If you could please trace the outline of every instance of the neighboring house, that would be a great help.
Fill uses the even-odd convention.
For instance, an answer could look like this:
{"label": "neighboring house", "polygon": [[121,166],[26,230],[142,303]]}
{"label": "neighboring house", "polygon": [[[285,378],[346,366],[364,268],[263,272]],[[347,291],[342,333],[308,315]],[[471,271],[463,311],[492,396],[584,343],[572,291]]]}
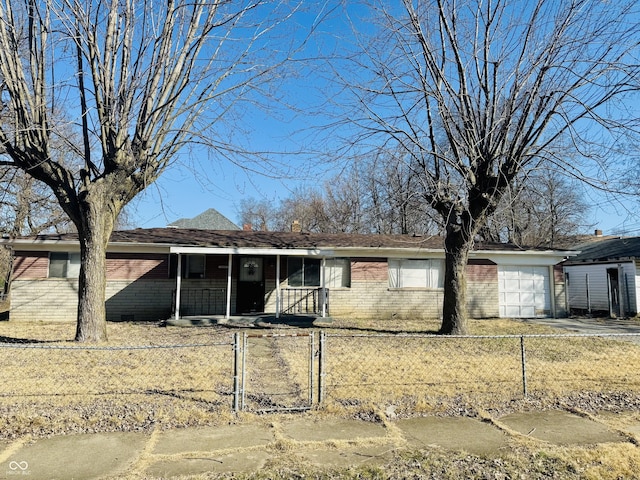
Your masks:
{"label": "neighboring house", "polygon": [[[156,320],[198,315],[235,315],[253,312],[269,312],[278,315],[308,313],[323,316],[352,316],[382,319],[401,318],[440,318],[444,286],[444,253],[442,237],[429,237],[249,231],[215,231],[173,228],[114,231],[107,247],[107,320]],[[478,244],[471,253],[467,270],[468,312],[474,318],[560,316],[566,315],[564,280],[559,263],[575,252],[539,249],[529,250],[503,244]],[[76,233],[4,240],[15,250],[10,319],[15,320],[70,320],[76,317],[79,262],[79,246]]]}
{"label": "neighboring house", "polygon": [[640,237],[606,237],[575,247],[580,253],[563,263],[567,288],[567,301],[571,312],[578,314],[608,315],[614,317],[635,316],[640,310],[639,300],[640,296]]}
{"label": "neighboring house", "polygon": [[241,230],[238,226],[232,222],[215,209],[211,208],[190,219],[180,219],[168,224],[168,227],[175,228],[202,229],[205,230]]}

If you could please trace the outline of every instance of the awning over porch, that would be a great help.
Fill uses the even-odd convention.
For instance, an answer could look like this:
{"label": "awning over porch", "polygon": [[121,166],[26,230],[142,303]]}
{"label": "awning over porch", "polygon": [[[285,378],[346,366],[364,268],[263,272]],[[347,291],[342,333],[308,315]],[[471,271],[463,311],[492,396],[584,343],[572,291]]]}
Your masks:
{"label": "awning over porch", "polygon": [[[232,295],[234,268],[233,270],[234,256],[275,257],[275,310],[274,315],[276,319],[285,314],[310,313],[318,314],[321,318],[326,318],[328,314],[328,292],[325,275],[327,256],[332,252],[315,249],[295,249],[287,250],[285,256],[304,256],[320,258],[321,264],[320,286],[312,288],[282,288],[281,265],[282,250],[266,248],[219,248],[197,247],[171,247],[170,253],[177,255],[176,286],[174,295],[173,316],[174,320],[179,320],[182,314],[181,305],[184,293],[182,288],[183,282],[182,268],[183,256],[188,255],[227,255],[227,273],[225,307],[224,317],[228,319],[232,316]],[[236,273],[238,281],[241,274],[241,271]],[[286,292],[286,303],[282,301]],[[304,311],[300,310],[303,304],[305,307]],[[309,311],[309,302],[313,308]],[[264,272],[262,279],[264,283]],[[240,283],[236,281],[236,286]]]}

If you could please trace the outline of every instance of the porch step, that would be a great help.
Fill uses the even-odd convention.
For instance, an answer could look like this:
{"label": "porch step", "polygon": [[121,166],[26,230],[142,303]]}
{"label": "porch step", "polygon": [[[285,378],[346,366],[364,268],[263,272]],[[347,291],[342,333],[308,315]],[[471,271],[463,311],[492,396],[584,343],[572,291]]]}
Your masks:
{"label": "porch step", "polygon": [[333,323],[332,317],[320,317],[313,315],[283,315],[278,318],[272,314],[255,314],[253,315],[234,315],[227,319],[222,315],[192,316],[182,317],[178,319],[172,318],[165,320],[166,325],[173,326],[210,326],[221,325],[229,327],[248,328],[305,328],[329,326]]}

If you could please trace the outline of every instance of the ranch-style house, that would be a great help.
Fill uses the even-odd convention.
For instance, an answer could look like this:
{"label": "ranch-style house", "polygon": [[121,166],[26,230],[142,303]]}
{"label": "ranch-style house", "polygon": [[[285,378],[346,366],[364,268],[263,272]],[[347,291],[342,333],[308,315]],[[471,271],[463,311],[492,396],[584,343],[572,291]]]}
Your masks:
{"label": "ranch-style house", "polygon": [[[278,317],[290,314],[308,314],[324,317],[348,316],[383,319],[402,318],[438,318],[441,314],[444,285],[444,246],[442,238],[400,235],[315,234],[302,232],[222,231],[177,228],[155,228],[113,232],[108,245],[106,308],[109,321],[154,321],[185,317],[212,316],[227,317],[266,311]],[[576,252],[546,249],[524,249],[512,245],[478,243],[471,253],[467,268],[468,312],[474,318],[564,316],[567,312],[563,270],[558,264]],[[57,234],[1,240],[13,249],[10,321],[72,321],[76,319],[79,264],[79,244],[77,234]]]}

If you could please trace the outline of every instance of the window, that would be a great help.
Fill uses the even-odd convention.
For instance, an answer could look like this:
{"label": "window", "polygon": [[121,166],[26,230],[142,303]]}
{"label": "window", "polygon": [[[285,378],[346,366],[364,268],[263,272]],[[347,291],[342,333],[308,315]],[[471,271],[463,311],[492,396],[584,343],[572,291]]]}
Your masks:
{"label": "window", "polygon": [[[294,287],[317,287],[321,286],[321,274],[322,260],[313,258],[289,257],[287,266],[288,270],[288,285]],[[350,258],[332,258],[326,259],[325,274],[325,286],[329,288],[339,288],[350,287]]]}
{"label": "window", "polygon": [[263,258],[257,257],[241,257],[240,262],[240,276],[239,280],[242,282],[263,282]]}
{"label": "window", "polygon": [[56,252],[51,252],[49,258],[49,278],[78,278],[80,269],[80,253]]}
{"label": "window", "polygon": [[332,258],[326,260],[325,273],[325,277],[326,287],[331,288],[341,288],[350,287],[350,258]]}
{"label": "window", "polygon": [[296,257],[289,257],[287,262],[288,280],[288,285],[293,287],[320,286],[320,267],[321,263],[320,259]]}
{"label": "window", "polygon": [[[181,277],[191,279],[200,279],[205,278],[205,255],[198,255],[194,254],[192,255],[182,255],[181,262]],[[178,255],[172,253],[169,258],[169,278],[176,278],[177,273]]]}
{"label": "window", "polygon": [[388,263],[389,269],[389,286],[392,288],[443,288],[444,284],[444,260],[436,259],[426,259],[422,260],[412,259],[389,259]]}
{"label": "window", "polygon": [[200,279],[205,278],[205,255],[186,255],[183,259],[183,277],[191,279]]}

